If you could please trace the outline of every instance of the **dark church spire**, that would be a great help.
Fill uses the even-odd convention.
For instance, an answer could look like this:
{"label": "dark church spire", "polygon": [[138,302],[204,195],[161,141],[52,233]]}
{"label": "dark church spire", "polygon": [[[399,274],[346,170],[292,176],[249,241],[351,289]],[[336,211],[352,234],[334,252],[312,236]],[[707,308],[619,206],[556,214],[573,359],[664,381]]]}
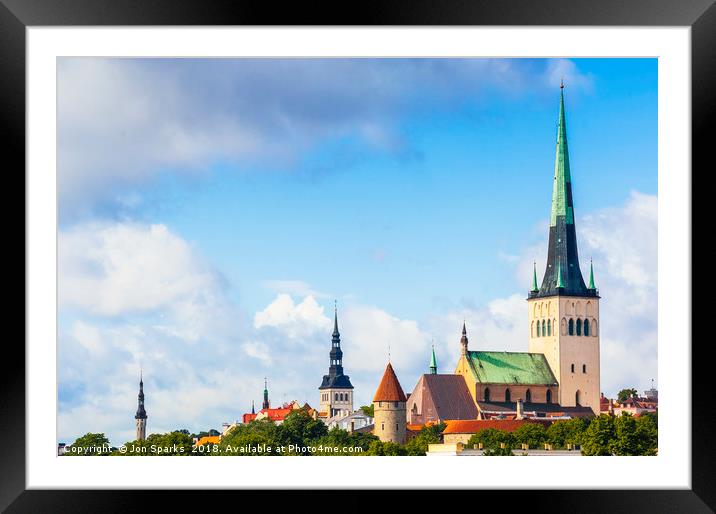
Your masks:
{"label": "dark church spire", "polygon": [[466,329],[466,324],[464,320],[462,330],[462,335],[460,340],[461,346],[461,351],[462,355],[466,355],[468,351],[468,341]]}
{"label": "dark church spire", "polygon": [[340,335],[338,327],[337,312],[337,300],[334,307],[334,329],[332,334],[331,347],[329,354],[330,361],[329,374],[324,376],[322,383],[319,389],[334,388],[354,388],[351,384],[348,376],[344,375],[342,363],[343,353],[341,347]]}
{"label": "dark church spire", "polygon": [[147,415],[144,404],[143,379],[141,370],[140,373],[140,377],[138,399],[138,408],[134,419],[146,419]]}
{"label": "dark church spire", "polygon": [[578,256],[572,192],[571,172],[569,158],[564,101],[564,86],[563,81],[560,86],[560,105],[558,121],[555,162],[549,236],[547,264],[541,287],[537,290],[530,291],[529,297],[539,297],[559,295],[574,296],[596,296],[596,291],[587,289],[580,268]]}

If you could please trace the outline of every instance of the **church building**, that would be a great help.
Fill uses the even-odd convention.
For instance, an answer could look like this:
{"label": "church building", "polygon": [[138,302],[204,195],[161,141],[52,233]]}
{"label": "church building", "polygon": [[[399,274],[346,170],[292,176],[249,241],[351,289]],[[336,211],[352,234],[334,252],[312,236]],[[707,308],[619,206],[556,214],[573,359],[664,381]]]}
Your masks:
{"label": "church building", "polygon": [[600,404],[599,315],[599,295],[594,283],[593,267],[590,262],[589,283],[585,284],[580,267],[578,255],[564,104],[564,84],[560,88],[560,101],[546,270],[540,287],[534,267],[532,286],[528,296],[529,352],[469,351],[466,328],[463,323],[461,353],[455,372],[464,378],[481,415],[507,409],[518,400],[523,400],[525,410],[534,409],[540,411],[568,410],[577,415],[588,408],[594,414],[599,414]]}

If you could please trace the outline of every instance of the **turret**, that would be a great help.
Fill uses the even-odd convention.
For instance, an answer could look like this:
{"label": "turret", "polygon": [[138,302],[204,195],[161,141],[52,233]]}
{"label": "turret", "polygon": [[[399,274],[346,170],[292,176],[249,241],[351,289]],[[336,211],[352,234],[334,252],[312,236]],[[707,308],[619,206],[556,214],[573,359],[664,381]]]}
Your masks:
{"label": "turret", "polygon": [[373,399],[374,413],[374,433],[383,443],[388,441],[402,444],[406,442],[406,404],[407,400],[402,388],[390,362],[389,362]]}

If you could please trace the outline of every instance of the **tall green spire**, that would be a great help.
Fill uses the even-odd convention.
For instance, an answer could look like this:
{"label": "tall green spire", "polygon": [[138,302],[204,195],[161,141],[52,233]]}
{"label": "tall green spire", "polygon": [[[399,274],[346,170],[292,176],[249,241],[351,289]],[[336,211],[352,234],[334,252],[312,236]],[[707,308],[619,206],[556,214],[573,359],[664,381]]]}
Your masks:
{"label": "tall green spire", "polygon": [[594,281],[593,265],[591,257],[590,259],[590,273],[589,280],[588,289],[592,290],[596,289]]}
{"label": "tall green spire", "polygon": [[430,374],[434,374],[433,375],[437,374],[437,362],[435,353],[434,349],[434,345],[433,344],[432,351],[432,352],[430,364]]}
{"label": "tall green spire", "polygon": [[530,291],[529,298],[560,295],[571,296],[596,296],[596,290],[588,289],[580,269],[574,213],[571,174],[567,138],[565,114],[564,85],[562,82],[560,89],[559,114],[557,128],[556,153],[554,167],[553,184],[547,262],[541,285],[538,291]]}
{"label": "tall green spire", "polygon": [[556,287],[559,288],[564,288],[564,286],[562,276],[561,267],[559,259],[558,258],[556,271],[557,275],[557,282]]}
{"label": "tall green spire", "polygon": [[556,226],[558,216],[564,216],[566,224],[574,224],[571,196],[568,192],[568,185],[571,181],[565,117],[564,98],[564,84],[562,83],[560,87],[560,106],[558,124],[555,163],[553,191],[550,226]]}
{"label": "tall green spire", "polygon": [[536,267],[536,261],[534,262],[533,275],[533,280],[532,287],[531,291],[534,292],[538,291],[539,289],[537,282]]}

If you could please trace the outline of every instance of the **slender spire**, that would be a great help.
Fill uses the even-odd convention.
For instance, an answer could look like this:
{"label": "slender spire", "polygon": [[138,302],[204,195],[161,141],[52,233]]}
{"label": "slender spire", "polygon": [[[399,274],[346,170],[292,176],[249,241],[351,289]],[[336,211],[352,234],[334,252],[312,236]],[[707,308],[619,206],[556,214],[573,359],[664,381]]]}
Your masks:
{"label": "slender spire", "polygon": [[534,261],[533,266],[533,279],[531,292],[537,292],[539,289],[537,282],[536,267],[536,261]]}
{"label": "slender spire", "polygon": [[146,419],[147,417],[144,402],[145,401],[143,389],[143,379],[142,372],[140,369],[140,377],[138,399],[138,408],[134,419]]}
{"label": "slender spire", "polygon": [[437,362],[435,353],[434,348],[434,343],[432,346],[432,352],[430,364],[430,374],[437,374]]}
{"label": "slender spire", "polygon": [[590,273],[589,280],[588,289],[592,290],[596,289],[594,281],[593,264],[591,257],[590,260]]}
{"label": "slender spire", "polygon": [[553,191],[551,218],[551,227],[556,225],[558,216],[564,216],[567,224],[574,223],[572,204],[571,188],[567,189],[571,181],[571,177],[566,129],[566,124],[564,102],[564,86],[562,82],[560,90],[560,106],[558,123]]}
{"label": "slender spire", "polygon": [[331,348],[329,354],[329,373],[323,376],[323,379],[319,389],[341,388],[346,389],[353,389],[348,376],[344,374],[342,362],[343,354],[341,347],[341,341],[338,327],[337,310],[337,300],[334,300],[334,327],[331,342]]}
{"label": "slender spire", "polygon": [[466,355],[468,351],[468,341],[466,329],[466,324],[464,320],[463,325],[462,332],[462,336],[460,340],[461,346],[461,351],[462,355]]}
{"label": "slender spire", "polygon": [[535,275],[533,275],[533,288],[530,292],[530,297],[541,297],[558,295],[575,296],[596,296],[596,290],[589,290],[585,284],[580,268],[578,254],[573,202],[571,172],[567,138],[566,120],[564,96],[564,81],[560,85],[560,100],[558,120],[550,222],[547,264],[541,286],[538,290],[534,290]]}
{"label": "slender spire", "polygon": [[340,335],[338,328],[337,313],[337,300],[334,300],[334,326],[333,337],[339,337]]}
{"label": "slender spire", "polygon": [[253,399],[252,401],[252,407],[251,414],[255,414],[255,403]]}
{"label": "slender spire", "polygon": [[265,387],[263,393],[263,400],[262,409],[269,409],[270,407],[269,397],[267,385],[267,379],[265,376]]}

